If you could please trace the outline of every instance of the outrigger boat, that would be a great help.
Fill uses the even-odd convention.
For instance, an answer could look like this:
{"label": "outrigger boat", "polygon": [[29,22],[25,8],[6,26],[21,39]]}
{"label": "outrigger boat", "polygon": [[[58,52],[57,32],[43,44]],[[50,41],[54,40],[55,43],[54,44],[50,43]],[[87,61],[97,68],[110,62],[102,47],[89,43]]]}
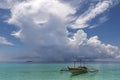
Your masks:
{"label": "outrigger boat", "polygon": [[83,65],[83,63],[81,66],[81,59],[80,62],[79,60],[80,64],[77,68],[75,65],[75,62],[79,62],[78,61],[74,61],[74,65],[73,67],[69,67],[69,66],[66,68],[59,70],[62,71],[68,71],[72,73],[72,76],[86,73],[91,72],[96,72],[100,71],[94,68],[89,68]]}
{"label": "outrigger boat", "polygon": [[69,70],[72,74],[73,75],[81,74],[86,73],[88,72],[88,68],[86,66],[82,66],[80,65],[79,67],[75,67],[75,61],[74,63],[74,67],[66,67],[68,68],[68,72]]}
{"label": "outrigger boat", "polygon": [[88,68],[84,66],[81,66],[77,68],[72,68],[68,67],[68,70],[73,74],[80,74],[87,73],[88,72]]}

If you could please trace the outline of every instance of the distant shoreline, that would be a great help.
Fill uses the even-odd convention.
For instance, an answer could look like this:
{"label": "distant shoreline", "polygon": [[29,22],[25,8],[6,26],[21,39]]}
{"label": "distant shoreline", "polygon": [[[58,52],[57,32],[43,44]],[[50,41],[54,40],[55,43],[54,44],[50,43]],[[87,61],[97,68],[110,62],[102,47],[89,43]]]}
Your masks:
{"label": "distant shoreline", "polygon": [[[14,62],[10,61],[3,62],[1,61],[0,63],[18,63],[31,64],[37,63],[42,64],[56,64],[54,63],[62,64],[60,63],[64,64],[69,63],[73,63],[73,61],[65,61],[67,62],[63,61],[51,61],[47,62],[46,60],[46,62],[42,62],[30,61],[31,62],[25,61],[27,62],[21,61],[16,62],[18,61],[15,62],[14,60]],[[86,64],[93,63],[94,64],[101,63],[105,64],[103,63],[109,63],[107,64],[112,63],[120,63],[120,61],[83,61],[82,64]],[[76,63],[79,63],[79,61],[76,61]]]}

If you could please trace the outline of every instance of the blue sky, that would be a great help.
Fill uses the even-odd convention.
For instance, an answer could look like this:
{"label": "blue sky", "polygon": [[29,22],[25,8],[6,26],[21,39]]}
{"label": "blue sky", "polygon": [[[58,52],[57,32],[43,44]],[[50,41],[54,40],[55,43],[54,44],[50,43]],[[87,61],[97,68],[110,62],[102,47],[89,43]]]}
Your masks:
{"label": "blue sky", "polygon": [[119,38],[120,30],[120,26],[119,28],[120,22],[120,1],[118,0],[85,0],[87,1],[81,0],[50,0],[52,1],[46,0],[7,0],[5,1],[0,1],[0,57],[0,61],[24,61],[28,60],[39,61],[71,61],[76,60],[80,57],[89,57],[95,59],[110,59],[119,60],[120,56],[120,36]]}
{"label": "blue sky", "polygon": [[119,23],[120,15],[119,17],[120,11],[120,6],[118,5],[114,6],[114,7],[110,9],[108,13],[106,13],[108,18],[108,20],[102,24],[100,24],[100,26],[96,28],[92,29],[85,29],[85,30],[88,34],[89,36],[98,35],[100,39],[101,40],[106,43],[111,43],[112,44],[120,47],[120,41],[119,43],[120,39],[119,36],[120,32],[119,34],[120,27],[119,29],[120,21]]}

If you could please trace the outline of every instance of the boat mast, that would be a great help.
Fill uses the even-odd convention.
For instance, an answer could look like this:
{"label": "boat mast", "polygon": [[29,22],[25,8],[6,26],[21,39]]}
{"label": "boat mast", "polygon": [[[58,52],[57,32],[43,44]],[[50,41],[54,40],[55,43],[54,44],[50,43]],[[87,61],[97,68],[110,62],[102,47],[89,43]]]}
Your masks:
{"label": "boat mast", "polygon": [[82,66],[82,62],[81,64],[82,60],[80,58],[80,66]]}
{"label": "boat mast", "polygon": [[75,60],[74,62],[74,69],[75,67]]}

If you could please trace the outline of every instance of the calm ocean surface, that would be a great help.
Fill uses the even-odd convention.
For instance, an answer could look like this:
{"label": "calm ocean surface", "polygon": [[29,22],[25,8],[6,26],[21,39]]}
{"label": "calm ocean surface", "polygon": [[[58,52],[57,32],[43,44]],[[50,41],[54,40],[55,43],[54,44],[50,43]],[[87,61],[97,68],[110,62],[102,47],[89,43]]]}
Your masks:
{"label": "calm ocean surface", "polygon": [[98,72],[91,72],[84,74],[73,76],[72,76],[70,72],[60,72],[60,69],[66,68],[66,66],[73,66],[73,64],[68,63],[64,64],[66,63],[61,64],[63,63],[56,64],[58,63],[51,64],[47,64],[33,63],[0,63],[0,80],[120,80],[120,64],[116,63],[102,63],[104,64],[100,63],[99,64],[93,63],[89,64],[85,64],[86,66],[91,68],[95,68],[99,70]]}

